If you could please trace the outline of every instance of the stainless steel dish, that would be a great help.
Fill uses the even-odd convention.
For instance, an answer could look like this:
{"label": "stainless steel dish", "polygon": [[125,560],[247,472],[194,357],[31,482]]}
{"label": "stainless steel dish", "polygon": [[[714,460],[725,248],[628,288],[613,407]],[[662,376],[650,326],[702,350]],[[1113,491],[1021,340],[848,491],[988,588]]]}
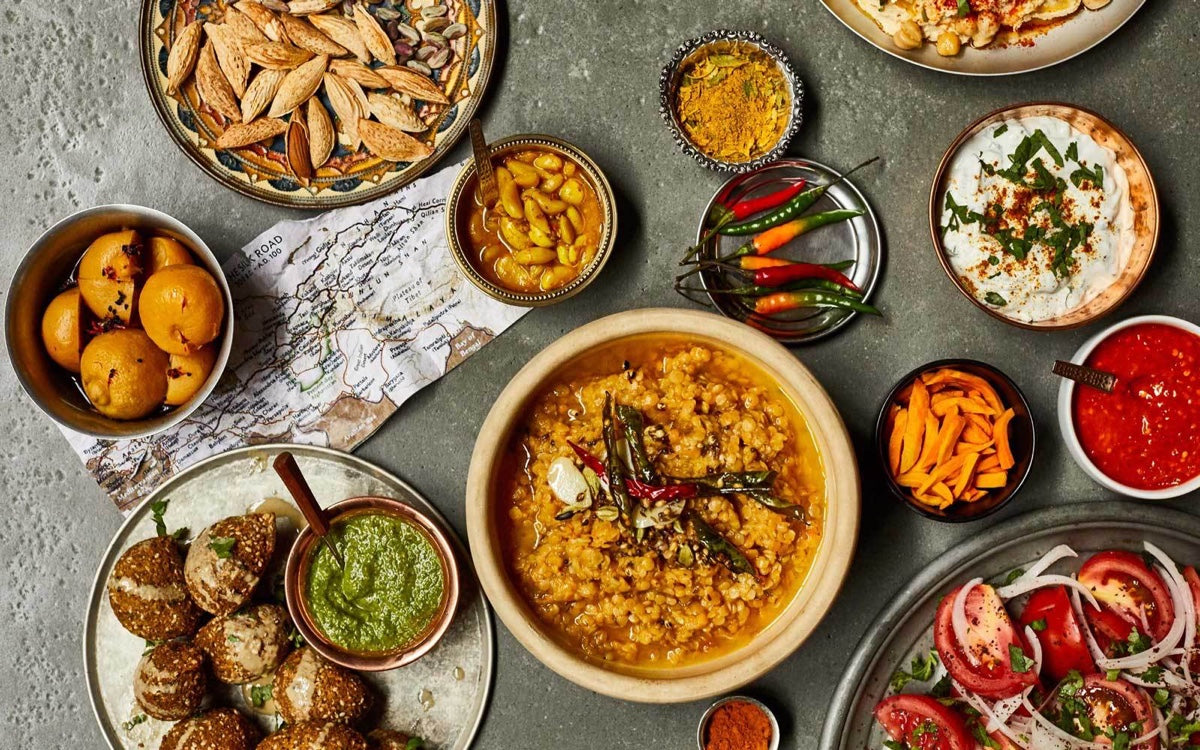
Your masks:
{"label": "stainless steel dish", "polygon": [[750,704],[760,709],[768,718],[772,732],[767,750],[778,750],[780,742],[780,728],[774,712],[767,706],[761,702],[748,696],[740,695],[732,695],[718,700],[711,704],[701,717],[697,730],[697,742],[698,750],[705,750],[705,733],[709,722],[715,711],[723,705],[735,702],[741,702]]}
{"label": "stainless steel dish", "polygon": [[1200,555],[1200,517],[1165,508],[1125,502],[1095,503],[1088,502],[1051,507],[1023,515],[988,530],[945,553],[919,574],[886,606],[857,647],[834,694],[818,746],[824,750],[857,750],[868,747],[881,747],[885,736],[874,720],[873,708],[887,693],[891,675],[919,652],[926,655],[932,647],[932,623],[940,598],[957,585],[977,576],[993,581],[1017,567],[1027,566],[1057,544],[1070,544],[1081,556],[1112,547],[1140,549],[1143,541],[1149,540],[1179,561],[1195,561]]}

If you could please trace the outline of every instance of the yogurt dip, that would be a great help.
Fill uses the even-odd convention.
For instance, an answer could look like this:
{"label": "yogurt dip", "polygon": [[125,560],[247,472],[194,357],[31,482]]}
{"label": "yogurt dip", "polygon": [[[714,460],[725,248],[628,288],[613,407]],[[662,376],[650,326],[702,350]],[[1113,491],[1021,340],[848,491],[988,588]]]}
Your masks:
{"label": "yogurt dip", "polygon": [[1061,119],[1042,116],[1007,120],[987,127],[960,146],[948,168],[940,222],[944,249],[957,277],[972,296],[1003,316],[1028,324],[1054,319],[1084,305],[1114,283],[1131,254],[1136,239],[1127,176],[1114,153]]}

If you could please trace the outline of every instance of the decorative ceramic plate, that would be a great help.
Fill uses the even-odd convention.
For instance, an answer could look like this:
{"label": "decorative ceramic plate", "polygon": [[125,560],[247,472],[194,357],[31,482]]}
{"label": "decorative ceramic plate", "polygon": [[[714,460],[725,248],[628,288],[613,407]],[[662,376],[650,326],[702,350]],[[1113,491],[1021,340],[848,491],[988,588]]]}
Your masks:
{"label": "decorative ceramic plate", "polygon": [[[139,750],[156,747],[172,723],[152,719],[134,720],[143,714],[133,699],[133,672],[147,645],[124,629],[113,615],[105,585],[118,558],[130,545],[157,534],[150,506],[159,499],[170,500],[163,519],[171,530],[187,527],[193,535],[219,519],[256,510],[273,511],[280,518],[276,560],[264,576],[267,581],[281,568],[297,524],[302,518],[287,496],[281,480],[269,467],[276,453],[286,449],[294,455],[322,506],[353,496],[379,495],[398,499],[415,506],[440,523],[454,541],[463,587],[459,610],[448,632],[432,651],[406,667],[380,673],[361,673],[380,700],[371,717],[374,725],[421,736],[436,750],[464,750],[470,746],[487,707],[494,665],[494,638],[491,614],[470,571],[468,553],[433,506],[402,480],[358,458],[328,449],[302,446],[264,445],[222,453],[189,467],[148,496],[117,533],[99,567],[89,602],[84,635],[84,660],[91,702],[102,732],[112,750]],[[253,714],[240,688],[218,684],[210,693],[220,702]],[[257,716],[264,731],[276,728],[276,717]]]}
{"label": "decorative ceramic plate", "polygon": [[834,694],[819,746],[825,750],[857,750],[882,747],[886,736],[874,720],[873,709],[888,692],[891,676],[919,653],[923,656],[933,647],[932,625],[939,601],[950,589],[975,577],[994,582],[1016,568],[1029,566],[1058,544],[1069,544],[1084,559],[1094,552],[1115,548],[1140,550],[1144,541],[1151,541],[1175,560],[1193,562],[1200,556],[1200,517],[1158,506],[1120,502],[1096,503],[1087,502],[1046,508],[1009,520],[980,534],[938,558],[905,587],[883,611],[858,646]]}
{"label": "decorative ceramic plate", "polygon": [[[844,272],[863,290],[863,300],[869,302],[881,270],[884,252],[881,233],[874,212],[862,194],[848,178],[834,184],[840,173],[820,163],[800,158],[786,158],[743,175],[734,176],[720,188],[704,210],[696,241],[703,239],[708,216],[717,203],[728,204],[780,190],[788,180],[806,179],[810,185],[833,183],[829,189],[806,213],[811,214],[838,209],[863,210],[865,215],[818,229],[795,240],[774,254],[794,260],[818,263],[836,263],[853,259],[854,265]],[[749,282],[717,271],[705,270],[697,275],[713,306],[726,317],[749,323],[783,343],[794,344],[813,342],[834,334],[856,316],[857,312],[842,310],[797,311],[767,318],[755,315],[746,300],[720,292]],[[728,254],[748,240],[748,236],[713,237],[703,246],[699,257],[707,261]]]}
{"label": "decorative ceramic plate", "polygon": [[[210,107],[201,103],[193,76],[174,95],[167,93],[167,64],[170,48],[186,25],[196,19],[218,23],[232,0],[144,0],[139,33],[143,73],[154,107],[171,136],[182,151],[214,179],[244,195],[273,204],[297,208],[326,209],[367,202],[406,185],[437,163],[464,133],[488,86],[495,58],[497,23],[495,0],[437,0],[448,9],[447,18],[466,27],[466,34],[448,43],[453,53],[444,67],[432,73],[437,84],[449,100],[449,105],[410,102],[428,129],[410,134],[434,149],[428,157],[410,163],[384,160],[360,146],[352,153],[343,138],[335,143],[333,153],[306,186],[297,181],[287,164],[284,135],[242,148],[218,150],[214,144],[229,122]],[[373,0],[368,6],[382,25],[388,19],[415,23],[423,7],[435,4],[432,0]],[[322,85],[317,94],[337,126],[338,121]]]}
{"label": "decorative ceramic plate", "polygon": [[858,36],[892,56],[921,67],[954,74],[981,76],[1015,74],[1037,70],[1066,61],[1090,49],[1110,36],[1126,23],[1146,0],[1113,0],[1103,8],[1093,12],[1082,8],[1039,35],[1015,44],[975,49],[966,44],[959,56],[941,57],[930,42],[915,50],[902,50],[896,47],[890,35],[886,33],[856,4],[874,0],[821,0],[827,9]]}

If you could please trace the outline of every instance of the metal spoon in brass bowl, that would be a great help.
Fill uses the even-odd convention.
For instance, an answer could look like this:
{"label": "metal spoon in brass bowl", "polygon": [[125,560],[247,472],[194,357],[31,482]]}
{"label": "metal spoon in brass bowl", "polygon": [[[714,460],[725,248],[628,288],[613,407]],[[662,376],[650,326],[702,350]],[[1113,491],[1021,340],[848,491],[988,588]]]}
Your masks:
{"label": "metal spoon in brass bowl", "polygon": [[498,186],[489,149],[482,130],[481,120],[473,119],[469,125],[472,147],[478,178],[477,182],[480,201],[485,206],[492,206],[499,200]]}
{"label": "metal spoon in brass bowl", "polygon": [[344,570],[345,562],[343,557],[329,537],[330,529],[328,519],[318,503],[292,454],[286,451],[279,454],[273,463],[274,468],[304,516],[313,532],[318,536],[332,555],[338,566]]}
{"label": "metal spoon in brass bowl", "polygon": [[1069,379],[1086,386],[1111,394],[1116,386],[1118,378],[1114,374],[1077,364],[1060,360],[1056,360],[1052,370],[1054,374]]}

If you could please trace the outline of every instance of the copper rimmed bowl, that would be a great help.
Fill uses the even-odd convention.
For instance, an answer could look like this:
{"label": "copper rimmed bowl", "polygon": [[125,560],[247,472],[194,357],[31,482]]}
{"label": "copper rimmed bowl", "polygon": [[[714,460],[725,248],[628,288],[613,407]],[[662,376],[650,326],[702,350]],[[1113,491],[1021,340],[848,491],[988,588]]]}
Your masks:
{"label": "copper rimmed bowl", "polygon": [[562,301],[579,293],[593,281],[607,262],[615,244],[617,225],[616,203],[611,186],[598,165],[580,149],[565,140],[548,135],[522,134],[505,138],[488,145],[491,159],[527,149],[543,150],[575,162],[580,168],[581,174],[595,192],[601,207],[603,223],[597,251],[590,264],[582,269],[573,281],[557,289],[531,293],[515,291],[495,284],[480,272],[474,259],[479,249],[472,247],[461,220],[471,209],[477,190],[478,179],[474,158],[463,166],[452,187],[447,202],[445,229],[452,255],[460,269],[470,282],[492,298],[511,305],[526,307],[543,307]]}
{"label": "copper rimmed bowl", "polygon": [[345,649],[332,642],[324,635],[309,609],[304,592],[309,570],[319,539],[307,525],[298,535],[288,556],[285,572],[285,593],[288,610],[294,623],[306,642],[322,656],[333,663],[358,671],[384,671],[404,666],[417,660],[433,649],[447,631],[456,612],[460,593],[460,577],[451,541],[432,519],[409,505],[389,498],[367,496],[346,499],[324,509],[332,526],[357,515],[374,514],[391,515],[410,523],[421,532],[437,551],[443,574],[443,595],[437,611],[424,631],[409,642],[391,650],[378,652],[356,652]]}
{"label": "copper rimmed bowl", "polygon": [[[976,120],[957,137],[944,154],[934,177],[928,206],[930,230],[934,247],[942,267],[963,295],[991,317],[1023,329],[1043,331],[1072,329],[1088,324],[1112,312],[1130,296],[1145,276],[1155,253],[1160,230],[1160,205],[1155,185],[1145,160],[1130,138],[1102,116],[1081,107],[1057,102],[1034,102],[1000,108]],[[1034,322],[1021,321],[1007,316],[974,296],[956,272],[944,246],[940,221],[945,199],[951,163],[968,140],[987,128],[1008,119],[1017,119],[1038,116],[1052,117],[1066,122],[1073,128],[1087,135],[1103,148],[1110,150],[1125,173],[1129,184],[1129,200],[1134,216],[1134,243],[1116,280],[1106,289],[1085,303],[1056,317]]]}

